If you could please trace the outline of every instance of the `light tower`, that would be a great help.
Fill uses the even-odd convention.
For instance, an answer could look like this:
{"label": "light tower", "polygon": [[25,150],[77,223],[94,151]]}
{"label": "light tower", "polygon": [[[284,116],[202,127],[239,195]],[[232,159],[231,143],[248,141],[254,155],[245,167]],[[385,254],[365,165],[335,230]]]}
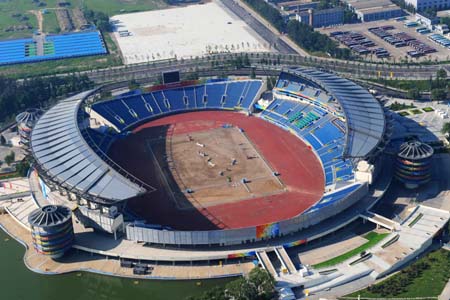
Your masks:
{"label": "light tower", "polygon": [[28,149],[32,129],[36,123],[38,119],[42,116],[43,112],[39,109],[31,108],[17,115],[16,118],[17,125],[20,138],[20,144]]}
{"label": "light tower", "polygon": [[58,205],[48,205],[37,209],[30,213],[28,219],[31,227],[31,231],[33,242],[33,246],[38,253],[49,256],[52,258],[58,258],[62,256],[72,247],[74,235],[71,210],[67,207]]}
{"label": "light tower", "polygon": [[405,184],[405,187],[409,189],[413,189],[428,182],[431,178],[431,158],[434,152],[433,147],[416,140],[411,140],[402,144],[397,155],[396,164],[396,178]]}

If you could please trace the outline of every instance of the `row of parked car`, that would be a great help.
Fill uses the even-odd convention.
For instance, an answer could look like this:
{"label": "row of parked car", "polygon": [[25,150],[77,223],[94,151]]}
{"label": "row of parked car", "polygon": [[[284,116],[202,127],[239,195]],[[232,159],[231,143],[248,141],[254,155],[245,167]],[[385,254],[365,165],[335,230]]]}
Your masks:
{"label": "row of parked car", "polygon": [[348,47],[355,52],[361,55],[366,55],[372,53],[376,55],[380,58],[381,57],[389,57],[389,52],[383,48],[369,49],[376,46],[374,42],[362,34],[350,31],[335,31],[330,33],[330,36],[334,38],[341,43]]}
{"label": "row of parked car", "polygon": [[377,27],[369,28],[369,31],[378,37],[398,48],[408,46],[412,47],[415,50],[407,51],[407,54],[412,57],[417,57],[438,51],[436,49],[420,41],[415,38],[404,32],[392,33],[389,31],[395,29],[394,26],[383,26],[381,27]]}

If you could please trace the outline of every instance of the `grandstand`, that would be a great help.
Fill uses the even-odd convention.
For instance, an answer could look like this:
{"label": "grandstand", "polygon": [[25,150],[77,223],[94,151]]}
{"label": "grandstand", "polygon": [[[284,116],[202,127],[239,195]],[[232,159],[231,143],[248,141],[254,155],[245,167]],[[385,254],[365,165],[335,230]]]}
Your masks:
{"label": "grandstand", "polygon": [[262,82],[258,80],[246,80],[244,81],[227,81],[223,82],[202,84],[186,87],[153,91],[146,93],[122,97],[119,97],[113,100],[96,103],[92,105],[92,110],[119,132],[125,131],[130,128],[138,124],[160,116],[168,114],[193,110],[210,109],[237,110],[249,111],[253,102],[262,86]]}
{"label": "grandstand", "polygon": [[[119,209],[118,213],[140,221],[125,225],[127,238],[152,243],[170,245],[239,244],[245,241],[255,241],[287,234],[304,229],[328,219],[355,204],[367,193],[370,182],[359,180],[355,176],[358,163],[362,161],[372,162],[384,137],[385,120],[381,105],[365,90],[348,80],[316,70],[298,68],[283,70],[273,91],[273,100],[266,102],[261,111],[255,111],[256,102],[263,91],[263,80],[219,80],[153,87],[143,91],[132,91],[104,101],[95,101],[94,92],[75,99],[60,102],[41,118],[34,129],[31,143],[39,174],[48,185],[57,184],[77,193],[78,204],[92,211],[99,210],[103,218],[110,218],[117,228],[116,215],[108,215],[113,205]],[[243,133],[251,146],[228,145],[210,157],[207,162],[219,155],[228,155],[227,162],[238,154],[236,149],[241,148],[248,153],[247,160],[260,159],[267,165],[274,182],[279,181],[282,191],[262,196],[251,191],[258,186],[245,168],[235,180],[231,167],[227,167],[229,184],[217,187],[215,192],[229,193],[232,201],[216,203],[213,195],[207,195],[208,207],[193,201],[202,193],[189,190],[186,178],[195,178],[195,174],[183,178],[173,152],[178,140],[188,144],[192,139],[209,138],[188,149],[199,149],[198,155],[207,156],[209,142],[220,144],[217,128],[234,128]],[[76,174],[83,172],[88,176],[89,161],[95,161],[102,173],[92,186],[86,185],[85,179]],[[61,139],[61,144],[70,145],[72,138],[79,145],[77,153],[71,148],[64,149],[52,142],[43,148],[43,141]],[[129,189],[108,202],[108,197],[117,193],[115,185],[129,185]],[[96,127],[79,126],[86,117],[84,112],[88,112],[90,120],[95,120]],[[71,162],[62,164],[59,158],[50,153],[60,153]],[[183,183],[178,189],[172,189],[172,177]],[[149,148],[162,139],[162,151]],[[50,125],[56,128],[52,131],[42,132]],[[63,111],[67,118],[57,118]],[[214,191],[206,181],[203,185]],[[231,196],[239,190],[239,197]]]}
{"label": "grandstand", "polygon": [[4,65],[43,61],[86,56],[106,54],[107,50],[100,32],[98,31],[87,31],[81,32],[56,35],[38,35],[32,38],[10,40],[0,41],[0,65]]}

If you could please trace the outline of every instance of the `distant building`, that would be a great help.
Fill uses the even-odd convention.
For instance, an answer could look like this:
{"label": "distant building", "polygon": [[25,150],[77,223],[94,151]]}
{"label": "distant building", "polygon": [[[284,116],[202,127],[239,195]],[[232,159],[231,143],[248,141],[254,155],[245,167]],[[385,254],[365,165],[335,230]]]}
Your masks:
{"label": "distant building", "polygon": [[319,10],[310,9],[298,12],[296,18],[299,22],[307,24],[313,27],[313,28],[317,28],[343,24],[344,14],[344,10],[341,8],[333,8],[329,9]]}
{"label": "distant building", "polygon": [[420,12],[422,13],[416,13],[415,16],[416,21],[426,26],[430,29],[433,29],[433,25],[435,25],[439,23],[439,17],[433,14],[433,15],[428,14],[424,12]]}
{"label": "distant building", "polygon": [[279,2],[277,5],[281,11],[287,12],[294,11],[300,11],[308,9],[316,9],[319,3],[320,2],[316,2],[309,0],[298,0],[296,1]]}
{"label": "distant building", "polygon": [[422,11],[431,8],[438,10],[442,10],[450,7],[450,0],[405,0],[405,3],[412,5],[418,11]]}
{"label": "distant building", "polygon": [[345,0],[349,8],[352,9],[361,21],[365,22],[381,20],[395,18],[403,16],[404,14],[403,10],[395,4],[388,0],[380,0],[376,1],[370,0]]}

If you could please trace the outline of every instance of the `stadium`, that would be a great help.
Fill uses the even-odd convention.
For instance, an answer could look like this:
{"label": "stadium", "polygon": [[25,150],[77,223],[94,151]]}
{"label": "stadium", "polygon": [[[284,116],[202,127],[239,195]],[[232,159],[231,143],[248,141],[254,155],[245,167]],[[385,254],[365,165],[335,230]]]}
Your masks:
{"label": "stadium", "polygon": [[35,161],[30,176],[33,195],[36,200],[56,204],[55,191],[77,207],[73,209],[78,220],[85,226],[129,240],[167,246],[236,245],[278,238],[310,228],[334,217],[356,205],[368,194],[370,186],[380,173],[379,162],[388,134],[384,111],[380,103],[366,90],[349,80],[314,69],[290,68],[281,72],[273,89],[268,91],[266,81],[258,79],[214,79],[199,81],[174,81],[117,95],[107,100],[100,99],[100,89],[88,91],[61,101],[47,111],[36,123],[30,136],[30,151]]}

